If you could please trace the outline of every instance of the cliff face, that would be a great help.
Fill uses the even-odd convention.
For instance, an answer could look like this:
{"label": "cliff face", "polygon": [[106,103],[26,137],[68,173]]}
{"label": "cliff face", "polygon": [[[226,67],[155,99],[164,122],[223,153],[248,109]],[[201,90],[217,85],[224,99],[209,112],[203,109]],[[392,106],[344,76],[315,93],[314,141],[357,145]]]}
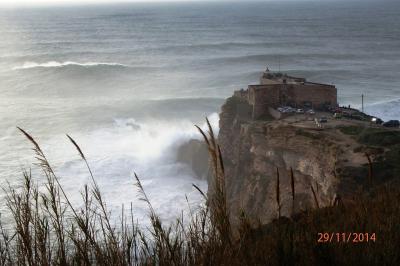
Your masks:
{"label": "cliff face", "polygon": [[255,121],[250,119],[250,107],[236,97],[231,97],[224,103],[220,117],[220,130],[218,138],[221,148],[226,170],[226,189],[227,201],[233,223],[237,222],[239,213],[243,210],[249,218],[259,219],[262,223],[266,223],[277,217],[278,207],[276,198],[277,180],[277,170],[280,177],[280,193],[281,215],[290,216],[293,208],[291,186],[290,170],[293,170],[295,182],[295,191],[294,212],[317,207],[311,187],[313,188],[320,207],[331,205],[337,196],[343,199],[351,199],[366,179],[368,175],[368,167],[365,152],[369,153],[375,160],[381,158],[385,152],[385,148],[375,148],[367,143],[362,143],[345,129],[357,128],[357,135],[371,127],[366,122],[356,121],[338,121],[330,120],[322,130],[317,128],[312,118],[305,115],[294,115],[285,119],[277,120],[267,119]]}
{"label": "cliff face", "polygon": [[197,178],[203,180],[207,179],[208,175],[208,150],[206,145],[204,141],[201,141],[196,139],[192,139],[187,142],[179,146],[177,152],[177,159],[176,157],[177,162],[186,164],[191,167],[193,172]]}

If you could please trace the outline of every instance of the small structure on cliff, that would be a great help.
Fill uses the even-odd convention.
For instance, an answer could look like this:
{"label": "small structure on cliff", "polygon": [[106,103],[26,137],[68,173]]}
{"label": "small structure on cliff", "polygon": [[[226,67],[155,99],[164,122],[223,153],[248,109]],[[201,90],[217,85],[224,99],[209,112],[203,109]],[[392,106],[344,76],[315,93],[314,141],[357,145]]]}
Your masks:
{"label": "small structure on cliff", "polygon": [[336,86],[332,85],[309,82],[304,78],[294,77],[286,74],[270,72],[268,68],[261,76],[259,85],[249,85],[247,90],[242,89],[242,90],[235,91],[234,95],[246,100],[252,107],[252,116],[254,120],[265,115],[271,115],[271,113],[276,112],[275,109],[280,106],[289,106],[297,108],[306,108],[318,110],[326,110],[337,106],[337,91]]}

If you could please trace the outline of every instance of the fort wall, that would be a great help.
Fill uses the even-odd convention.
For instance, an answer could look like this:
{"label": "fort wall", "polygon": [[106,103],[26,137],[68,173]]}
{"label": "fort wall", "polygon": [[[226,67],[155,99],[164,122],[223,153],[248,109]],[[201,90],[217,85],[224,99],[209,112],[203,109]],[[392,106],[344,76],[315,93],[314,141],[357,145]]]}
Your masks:
{"label": "fort wall", "polygon": [[254,120],[267,114],[277,118],[277,116],[271,114],[271,108],[276,108],[280,106],[290,106],[300,108],[310,107],[319,110],[329,107],[333,107],[337,106],[337,90],[335,86],[331,85],[308,82],[303,78],[292,77],[287,75],[277,74],[267,72],[263,74],[260,80],[261,85],[249,85],[247,90],[242,89],[234,92],[235,96],[245,100],[252,106],[252,116]]}
{"label": "fort wall", "polygon": [[249,93],[249,102],[253,107],[253,120],[268,113],[268,108],[271,107],[275,108],[279,106],[279,90],[280,86],[276,85],[250,85],[248,89]]}
{"label": "fort wall", "polygon": [[249,94],[248,90],[240,89],[242,90],[238,90],[234,91],[234,96],[244,99],[248,100],[248,96]]}
{"label": "fort wall", "polygon": [[337,89],[333,86],[326,85],[320,84],[298,84],[294,85],[291,85],[290,93],[290,97],[297,106],[302,107],[307,103],[311,104],[313,108],[317,109],[321,109],[325,107],[335,107],[337,104]]}

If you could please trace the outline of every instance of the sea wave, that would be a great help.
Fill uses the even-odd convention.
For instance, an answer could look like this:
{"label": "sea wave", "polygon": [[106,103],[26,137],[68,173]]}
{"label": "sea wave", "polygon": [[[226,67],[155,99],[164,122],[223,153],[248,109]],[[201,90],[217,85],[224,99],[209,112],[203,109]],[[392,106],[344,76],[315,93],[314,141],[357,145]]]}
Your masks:
{"label": "sea wave", "polygon": [[[138,175],[153,206],[164,221],[170,222],[174,220],[186,210],[186,194],[192,203],[197,206],[203,202],[201,195],[193,189],[192,184],[200,186],[202,190],[207,191],[207,183],[196,179],[190,167],[176,162],[176,155],[178,147],[190,139],[202,139],[201,135],[190,120],[179,120],[175,121],[154,119],[146,120],[131,118],[115,118],[111,125],[104,127],[100,127],[90,132],[72,132],[72,136],[79,144],[90,161],[90,165],[104,197],[110,209],[115,210],[114,222],[118,219],[118,211],[122,205],[134,207],[136,217],[142,225],[147,225],[147,207],[135,199],[139,196],[134,186],[134,174]],[[87,173],[82,167],[82,161],[76,160],[75,149],[49,149],[64,142],[57,136],[42,145],[44,149],[52,150],[51,156],[61,162],[58,172],[62,177],[62,183],[73,204],[79,205],[80,195],[76,187],[83,187],[88,181]],[[214,130],[215,134],[218,134],[219,117],[217,113],[211,113],[208,117],[210,123]],[[204,122],[199,125],[203,130],[207,130],[207,124]]]}
{"label": "sea wave", "polygon": [[400,118],[400,99],[393,99],[395,100],[383,101],[367,105],[364,110],[369,114],[376,116],[386,121],[387,120],[399,120]]}
{"label": "sea wave", "polygon": [[[303,45],[303,42],[299,41],[293,41],[289,43],[283,40],[273,40],[269,41],[248,41],[214,42],[190,43],[175,45],[161,46],[153,49],[161,51],[196,51],[203,52],[209,50],[213,51],[218,50],[224,51],[242,49],[268,49],[273,49],[277,47],[293,49],[295,47]],[[314,47],[319,47],[319,44],[307,44],[307,48]],[[148,49],[147,47],[143,49]]]}
{"label": "sea wave", "polygon": [[275,61],[279,59],[283,62],[294,62],[294,58],[299,61],[312,60],[321,60],[340,61],[349,60],[347,61],[358,59],[358,55],[348,53],[344,54],[314,53],[305,52],[301,53],[287,53],[281,54],[272,52],[267,54],[256,54],[232,56],[227,56],[215,57],[212,59],[207,59],[207,61],[217,64],[238,63],[240,64],[254,62],[259,62],[263,63],[271,61]]}
{"label": "sea wave", "polygon": [[81,63],[70,61],[62,62],[52,61],[48,61],[50,62],[42,63],[30,62],[26,62],[21,66],[14,67],[13,70],[33,69],[36,68],[60,68],[68,66],[92,67],[103,66],[109,66],[126,67],[130,67],[127,65],[111,62],[112,63],[102,62],[91,62]]}
{"label": "sea wave", "polygon": [[[123,149],[129,143],[132,150],[136,151],[134,156],[142,161],[155,160],[164,160],[166,155],[175,152],[174,148],[191,139],[201,139],[202,137],[194,126],[192,121],[186,120],[178,120],[173,122],[162,120],[158,120],[143,122],[138,121],[132,118],[125,119],[115,119],[116,128],[119,134],[124,131],[126,136],[130,138],[120,142],[122,146],[119,150]],[[218,134],[219,128],[219,115],[216,113],[212,113],[207,117],[214,130],[214,134]],[[202,130],[207,131],[207,124],[204,122],[199,125]],[[123,136],[118,136],[118,139],[123,139]],[[109,143],[113,143],[111,138]]]}

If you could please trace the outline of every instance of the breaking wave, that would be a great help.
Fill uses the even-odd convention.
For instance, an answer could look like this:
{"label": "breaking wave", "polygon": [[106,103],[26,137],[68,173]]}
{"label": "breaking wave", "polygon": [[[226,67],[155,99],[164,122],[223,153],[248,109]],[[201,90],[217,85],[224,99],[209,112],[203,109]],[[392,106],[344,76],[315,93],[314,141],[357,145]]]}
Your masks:
{"label": "breaking wave", "polygon": [[52,61],[48,61],[50,62],[43,63],[29,62],[25,62],[22,66],[14,67],[13,70],[33,69],[36,68],[59,68],[69,66],[91,67],[102,66],[109,66],[126,67],[130,67],[128,66],[123,64],[117,63],[95,62],[91,62],[81,63],[70,61],[62,62]]}
{"label": "breaking wave", "polygon": [[[141,225],[148,225],[147,208],[142,202],[137,200],[139,196],[134,186],[134,173],[137,173],[141,180],[145,190],[158,215],[165,221],[170,222],[187,210],[186,194],[193,208],[203,202],[201,195],[193,188],[192,184],[198,185],[203,191],[207,191],[207,182],[203,180],[196,180],[189,166],[176,162],[176,153],[179,146],[190,139],[202,139],[201,135],[189,120],[181,120],[173,122],[162,120],[137,120],[133,118],[119,118],[114,120],[113,124],[84,134],[77,132],[73,134],[89,159],[91,167],[99,186],[110,209],[117,210],[114,215],[114,221],[117,221],[121,205],[133,207],[135,214]],[[62,183],[73,204],[79,205],[80,195],[76,187],[83,187],[88,181],[87,173],[82,167],[82,162],[76,159],[73,149],[52,149],[54,158],[60,158],[61,165],[58,169]],[[219,117],[216,112],[207,116],[217,135],[219,129],[218,125]],[[43,146],[46,150],[63,142],[59,137],[54,137]],[[207,130],[207,126],[204,122],[199,125],[203,130]]]}
{"label": "breaking wave", "polygon": [[399,120],[400,118],[400,99],[393,99],[395,100],[388,101],[384,101],[368,105],[365,107],[365,111],[370,114],[378,117],[386,121],[387,120]]}

